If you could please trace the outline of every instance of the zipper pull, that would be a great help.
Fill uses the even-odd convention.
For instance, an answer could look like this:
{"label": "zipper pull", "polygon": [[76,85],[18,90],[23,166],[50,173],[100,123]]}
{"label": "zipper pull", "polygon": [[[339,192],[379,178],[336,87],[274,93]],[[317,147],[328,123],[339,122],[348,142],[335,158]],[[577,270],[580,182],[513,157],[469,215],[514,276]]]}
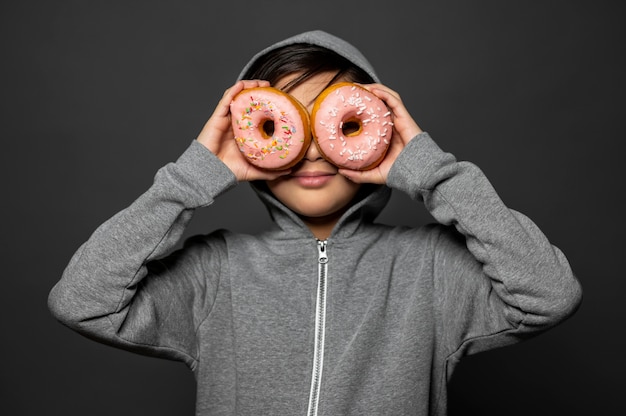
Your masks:
{"label": "zipper pull", "polygon": [[318,252],[319,256],[318,259],[319,263],[324,264],[328,263],[328,259],[326,251],[327,241],[325,240],[318,240]]}

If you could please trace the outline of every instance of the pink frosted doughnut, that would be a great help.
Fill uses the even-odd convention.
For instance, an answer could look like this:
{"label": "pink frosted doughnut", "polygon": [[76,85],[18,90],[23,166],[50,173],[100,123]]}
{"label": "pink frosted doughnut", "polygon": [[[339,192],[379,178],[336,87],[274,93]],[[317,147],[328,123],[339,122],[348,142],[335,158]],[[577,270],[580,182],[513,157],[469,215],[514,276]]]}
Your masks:
{"label": "pink frosted doughnut", "polygon": [[230,106],[233,133],[240,150],[250,163],[261,168],[271,170],[282,170],[292,166],[302,159],[311,141],[311,137],[308,112],[299,102],[289,95],[272,87],[258,87],[244,90],[235,97]]}
{"label": "pink frosted doughnut", "polygon": [[317,99],[314,105],[311,117],[312,133],[320,151],[325,158],[338,167],[356,170],[365,170],[373,168],[382,161],[390,144],[393,128],[390,112],[383,101],[366,89],[355,84],[343,82],[335,84],[323,91]]}

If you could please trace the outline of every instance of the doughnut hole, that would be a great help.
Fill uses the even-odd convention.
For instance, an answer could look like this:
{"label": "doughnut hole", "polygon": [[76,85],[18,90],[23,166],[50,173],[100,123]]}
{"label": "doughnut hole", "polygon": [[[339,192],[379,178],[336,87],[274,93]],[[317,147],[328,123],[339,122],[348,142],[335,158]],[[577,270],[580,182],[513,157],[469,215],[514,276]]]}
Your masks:
{"label": "doughnut hole", "polygon": [[262,123],[261,127],[261,131],[265,139],[269,139],[273,137],[275,129],[275,124],[273,120],[271,119],[267,119]]}
{"label": "doughnut hole", "polygon": [[349,118],[342,123],[341,129],[344,136],[348,137],[352,137],[356,136],[360,134],[362,130],[362,125],[361,121],[355,118]]}

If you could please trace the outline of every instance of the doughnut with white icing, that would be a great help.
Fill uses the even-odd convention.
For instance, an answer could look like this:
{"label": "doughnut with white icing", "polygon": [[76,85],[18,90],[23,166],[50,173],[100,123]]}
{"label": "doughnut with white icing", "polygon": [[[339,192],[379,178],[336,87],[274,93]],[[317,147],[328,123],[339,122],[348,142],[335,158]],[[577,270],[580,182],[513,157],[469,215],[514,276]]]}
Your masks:
{"label": "doughnut with white icing", "polygon": [[343,82],[332,85],[323,91],[317,99],[312,109],[311,120],[312,133],[320,151],[325,159],[339,167],[354,170],[366,170],[374,168],[382,161],[390,144],[393,128],[390,112],[383,101],[365,88],[352,83]]}

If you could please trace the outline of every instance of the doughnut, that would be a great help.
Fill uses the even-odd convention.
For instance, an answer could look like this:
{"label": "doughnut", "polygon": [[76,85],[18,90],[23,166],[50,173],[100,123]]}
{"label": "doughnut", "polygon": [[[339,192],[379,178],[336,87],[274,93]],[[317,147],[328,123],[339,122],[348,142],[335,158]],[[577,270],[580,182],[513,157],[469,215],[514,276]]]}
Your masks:
{"label": "doughnut", "polygon": [[308,111],[295,98],[273,87],[258,87],[244,90],[237,95],[230,104],[231,120],[234,136],[241,152],[252,165],[269,170],[279,170],[286,169],[294,165],[303,158],[311,141],[311,136]]}
{"label": "doughnut", "polygon": [[337,167],[355,170],[367,170],[373,168],[382,161],[389,146],[393,130],[390,112],[382,100],[364,88],[352,83],[343,82],[332,85],[324,90],[316,100],[313,107],[311,117],[312,134],[322,156]]}

